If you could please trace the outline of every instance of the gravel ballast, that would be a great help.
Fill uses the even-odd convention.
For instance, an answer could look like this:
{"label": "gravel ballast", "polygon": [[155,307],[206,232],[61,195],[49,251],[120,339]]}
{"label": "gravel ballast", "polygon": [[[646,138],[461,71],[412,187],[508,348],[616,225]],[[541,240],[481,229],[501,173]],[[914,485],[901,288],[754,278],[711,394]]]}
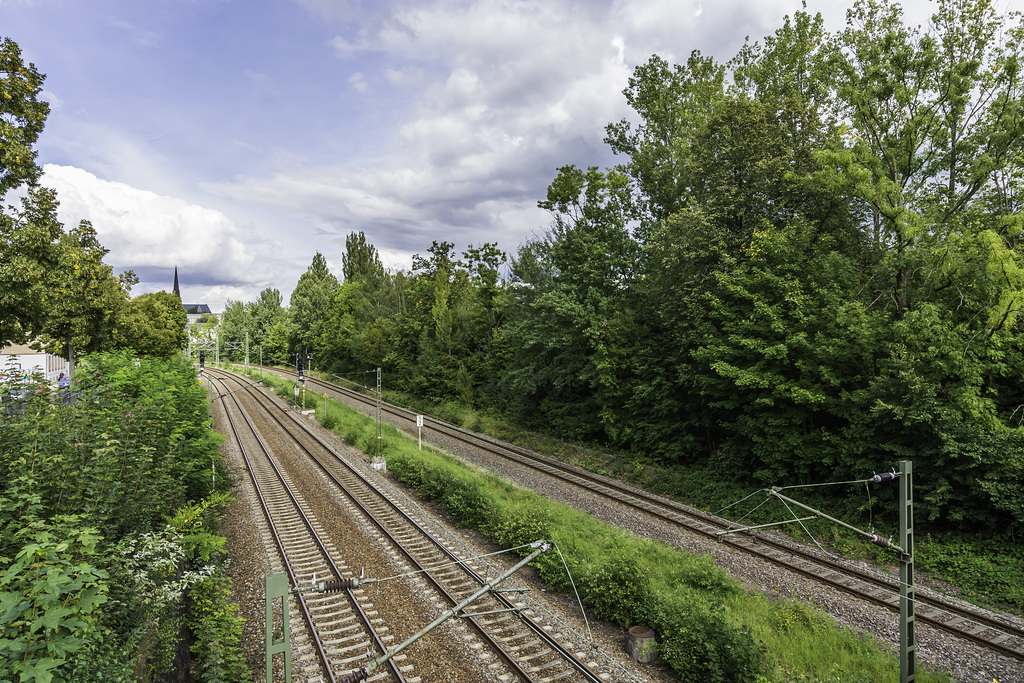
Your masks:
{"label": "gravel ballast", "polygon": [[[847,594],[792,572],[753,558],[727,544],[717,543],[586,492],[533,470],[453,441],[448,441],[424,430],[424,438],[467,462],[492,471],[521,486],[588,513],[601,520],[629,530],[642,537],[658,540],[692,553],[710,555],[716,563],[749,588],[772,598],[786,599],[796,597],[820,610],[841,625],[871,636],[895,654],[900,637],[898,617],[869,603],[852,598]],[[952,672],[956,680],[975,683],[1024,683],[1024,667],[1019,662],[1000,657],[986,649],[963,641],[919,622],[917,626],[919,667],[926,666]],[[662,667],[636,664],[625,655],[625,632],[613,626],[590,622],[600,649],[615,656],[623,668],[616,678],[646,680],[673,680]],[[586,633],[586,627],[568,597],[544,595],[547,601],[577,633]],[[446,534],[467,544],[465,553],[482,554],[490,547],[473,533],[451,528],[440,515],[435,515],[436,524],[447,529]],[[386,477],[377,475],[383,486],[391,486],[400,496],[408,495]],[[262,581],[260,577],[259,610],[258,618],[262,621]],[[999,615],[1007,621],[1022,624],[1022,620],[1012,615]],[[534,595],[544,594],[540,589],[534,589]],[[258,567],[256,563],[245,561],[247,565]],[[352,456],[367,459],[361,453]],[[927,589],[919,583],[918,591]],[[425,513],[433,514],[427,507]]]}

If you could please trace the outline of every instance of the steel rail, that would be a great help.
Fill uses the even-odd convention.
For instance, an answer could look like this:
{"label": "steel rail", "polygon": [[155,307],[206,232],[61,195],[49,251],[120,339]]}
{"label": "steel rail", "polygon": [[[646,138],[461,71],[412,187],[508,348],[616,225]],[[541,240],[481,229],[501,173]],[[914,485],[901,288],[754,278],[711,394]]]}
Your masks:
{"label": "steel rail", "polygon": [[[233,392],[229,392],[240,414],[265,455],[267,461],[277,477],[282,489],[287,495],[326,562],[337,579],[341,580],[345,578],[335,563],[305,514],[270,454],[269,450]],[[270,529],[293,587],[298,587],[299,583],[289,559],[282,539],[260,486],[254,469],[245,450],[233,418],[226,408],[225,413],[251,477]],[[297,597],[305,620],[313,639],[317,653],[332,683],[337,681],[330,661],[303,594],[299,593]],[[354,611],[362,622],[365,629],[381,652],[387,651],[369,618],[362,609],[352,590],[345,588],[345,593]],[[388,668],[397,681],[404,683],[405,680],[395,662],[389,660]],[[222,379],[218,379],[226,389],[228,384]]]}
{"label": "steel rail", "polygon": [[[450,566],[457,566],[479,585],[486,585],[487,581],[461,560],[392,500],[383,494],[363,475],[337,454],[332,447],[300,421],[292,420],[292,424],[302,429],[306,435],[313,439],[326,455],[343,467],[346,473],[354,478],[363,491],[363,495],[371,495],[393,512],[401,517],[402,521],[431,543],[434,548],[450,561]],[[407,547],[409,543],[398,539],[376,513],[369,508],[352,489],[351,484],[346,485],[313,453],[296,439],[297,444],[307,452],[325,476],[348,495],[352,501],[401,552],[445,598],[452,605],[458,604],[459,600]],[[519,614],[520,620],[549,647],[587,680],[593,683],[602,683],[603,679],[570,651],[548,634],[542,626],[527,615]],[[492,644],[493,648],[522,680],[535,680],[533,673],[521,665],[512,654],[507,652],[475,617],[480,615],[470,615],[465,618],[479,635]],[[491,597],[506,610],[518,610],[514,603],[499,593],[492,593]],[[269,416],[276,421],[283,430],[291,436],[291,431],[280,416],[280,411],[266,409]],[[264,398],[254,394],[262,404]]]}
{"label": "steel rail", "polygon": [[[424,416],[424,425],[448,437],[467,443],[615,501],[644,511],[649,514],[717,541],[719,531],[735,528],[728,522],[678,503],[566,464],[546,456],[466,430],[429,416]],[[805,576],[894,611],[899,611],[898,586],[873,573],[838,562],[761,534],[751,533],[722,540],[737,548]],[[992,649],[1007,657],[1024,661],[1024,629],[926,593],[919,589],[916,596],[918,620],[962,638]],[[311,381],[339,394],[376,407],[375,399],[355,390],[308,376]],[[382,409],[396,418],[415,426],[416,413],[383,402]],[[269,368],[279,374],[288,375],[285,369]],[[991,638],[985,635],[985,630],[997,633]]]}

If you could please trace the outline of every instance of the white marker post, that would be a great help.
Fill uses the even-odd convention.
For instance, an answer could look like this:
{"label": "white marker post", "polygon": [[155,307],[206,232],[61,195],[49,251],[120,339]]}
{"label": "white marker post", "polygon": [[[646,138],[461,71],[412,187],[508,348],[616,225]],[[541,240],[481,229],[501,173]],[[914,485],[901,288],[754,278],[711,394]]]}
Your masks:
{"label": "white marker post", "polygon": [[417,423],[419,438],[419,450],[422,450],[422,436],[423,416],[418,414],[416,419]]}

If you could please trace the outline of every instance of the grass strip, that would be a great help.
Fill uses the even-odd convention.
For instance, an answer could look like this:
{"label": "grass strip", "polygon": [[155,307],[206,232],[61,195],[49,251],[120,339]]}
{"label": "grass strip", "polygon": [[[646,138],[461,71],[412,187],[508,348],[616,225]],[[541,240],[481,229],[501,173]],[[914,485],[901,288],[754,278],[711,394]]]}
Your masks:
{"label": "grass strip", "polygon": [[[383,449],[390,474],[430,502],[442,505],[457,525],[478,530],[503,547],[514,547],[542,538],[554,540],[564,555],[585,605],[599,617],[623,627],[641,623],[656,630],[660,658],[683,680],[701,683],[747,682],[762,683],[861,683],[899,679],[898,660],[872,638],[839,626],[816,607],[792,598],[775,600],[744,588],[713,563],[710,555],[696,556],[605,523],[579,511],[526,490],[429,447],[418,450],[417,440],[406,436],[389,424],[382,425]],[[374,419],[340,402],[317,398],[317,420],[350,444],[370,454],[375,453],[377,429]],[[533,563],[541,579],[553,590],[569,591],[569,580],[558,556],[548,553]],[[294,382],[267,375],[263,382],[294,402]],[[950,682],[948,674],[918,669],[918,679],[924,683]]]}

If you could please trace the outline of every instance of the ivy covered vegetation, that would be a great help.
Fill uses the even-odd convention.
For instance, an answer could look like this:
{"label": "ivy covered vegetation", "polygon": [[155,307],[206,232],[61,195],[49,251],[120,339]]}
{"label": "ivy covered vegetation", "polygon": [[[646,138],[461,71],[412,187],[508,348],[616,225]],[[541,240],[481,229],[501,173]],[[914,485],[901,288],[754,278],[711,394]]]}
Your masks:
{"label": "ivy covered vegetation", "polygon": [[[152,680],[192,659],[191,681],[242,681],[248,675],[237,648],[241,626],[233,605],[223,597],[230,585],[221,572],[226,558],[223,538],[216,534],[217,521],[227,502],[228,479],[219,468],[218,438],[211,430],[206,395],[189,362],[115,354],[86,356],[78,372],[81,399],[69,405],[53,400],[47,383],[34,384],[25,398],[5,404],[0,426],[0,681],[105,683]],[[188,634],[195,638],[188,655]]]}
{"label": "ivy covered vegetation", "polygon": [[[841,33],[826,32],[821,18],[801,11],[725,64],[696,52],[677,65],[657,56],[636,68],[623,94],[634,116],[606,125],[606,142],[622,163],[609,169],[561,167],[539,204],[551,212],[551,228],[508,256],[489,243],[458,252],[451,242],[435,241],[407,272],[388,271],[364,233],[349,234],[339,279],[319,252],[296,284],[286,309],[277,290],[267,290],[254,303],[232,302],[224,314],[222,340],[240,342],[282,361],[308,348],[316,367],[344,377],[380,366],[386,385],[436,402],[462,405],[668,470],[697,472],[686,481],[754,487],[862,479],[907,459],[914,461],[918,531],[965,533],[983,530],[1016,544],[1024,527],[1024,210],[1024,75],[1020,61],[1024,31],[1019,14],[1001,15],[993,0],[939,0],[926,27],[909,26],[892,0],[859,0]],[[840,501],[859,523],[871,523],[862,487]]]}

